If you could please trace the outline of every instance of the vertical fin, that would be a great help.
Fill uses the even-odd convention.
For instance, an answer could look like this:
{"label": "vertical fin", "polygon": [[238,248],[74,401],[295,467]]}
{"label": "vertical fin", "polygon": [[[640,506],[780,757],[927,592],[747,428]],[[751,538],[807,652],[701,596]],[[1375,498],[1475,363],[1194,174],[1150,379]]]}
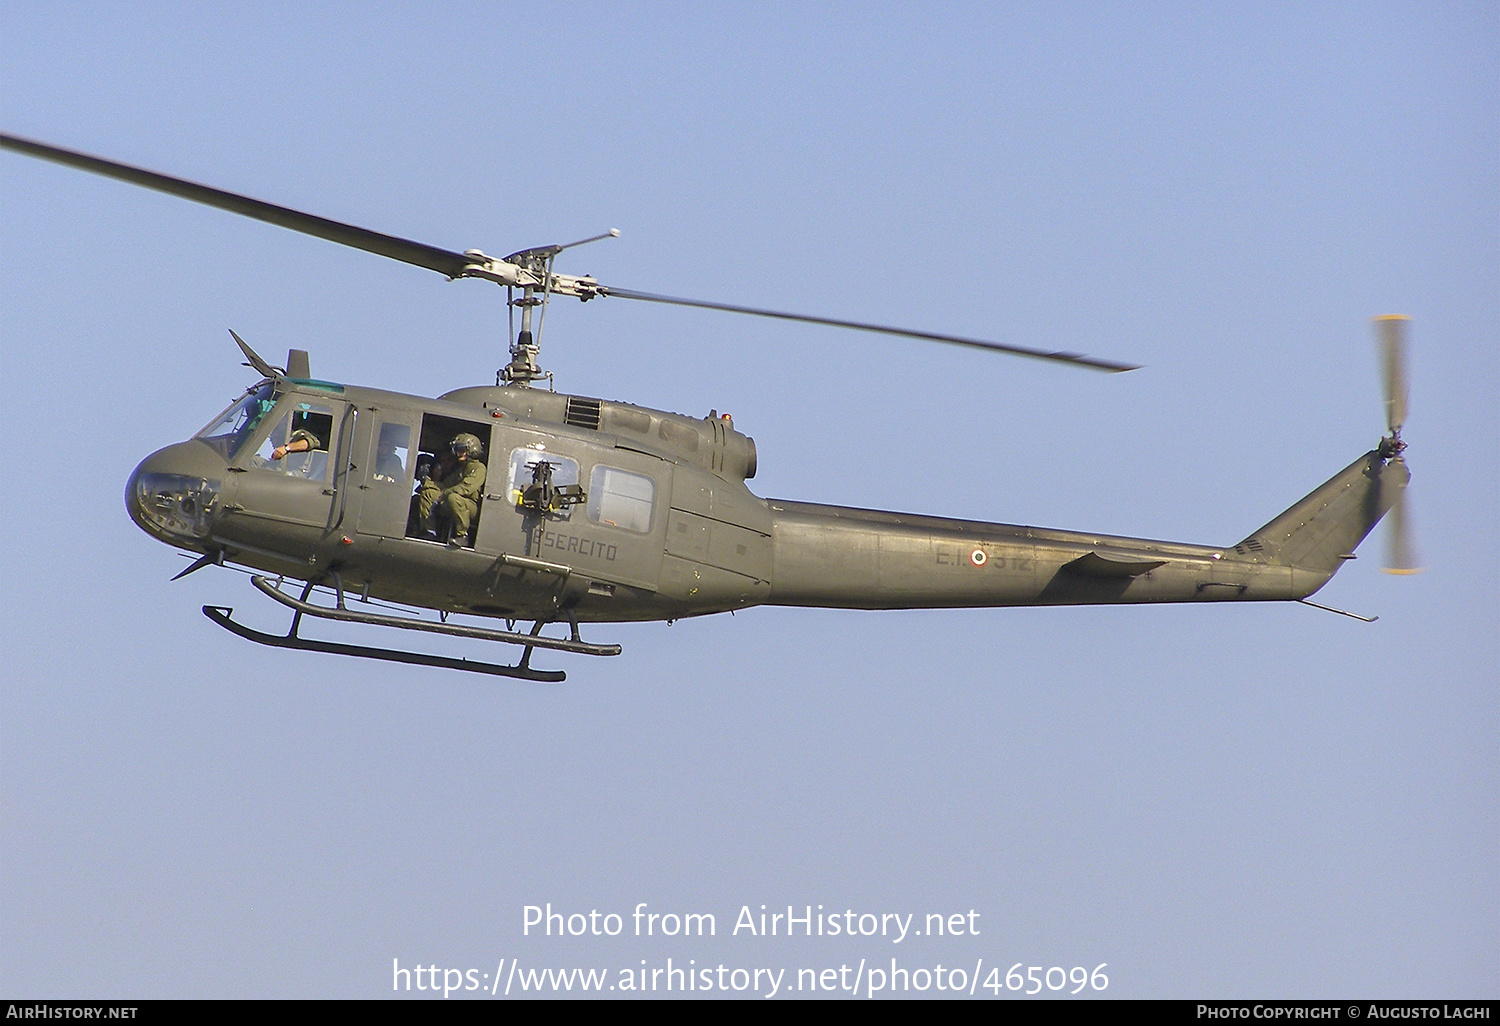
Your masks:
{"label": "vertical fin", "polygon": [[1365,454],[1235,547],[1237,554],[1261,562],[1300,567],[1334,573],[1395,503],[1411,477],[1403,461],[1383,458],[1378,450]]}

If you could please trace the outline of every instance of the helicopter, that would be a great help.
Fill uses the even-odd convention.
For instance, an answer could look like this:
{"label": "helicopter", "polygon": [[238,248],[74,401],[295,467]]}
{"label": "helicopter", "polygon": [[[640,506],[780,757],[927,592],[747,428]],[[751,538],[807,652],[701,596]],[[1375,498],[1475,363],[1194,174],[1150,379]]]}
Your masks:
{"label": "helicopter", "polygon": [[[757,497],[746,484],[757,471],[757,446],[723,413],[700,418],[556,390],[539,362],[541,329],[552,297],[634,299],[881,333],[1117,373],[1137,369],[1128,363],[944,334],[635,291],[552,270],[560,253],[619,232],[492,257],[478,250],[450,251],[34,140],[0,134],[0,148],[124,181],[441,273],[449,279],[476,278],[505,286],[512,320],[510,359],[491,384],[463,387],[429,398],[313,377],[307,351],[291,349],[283,366],[272,365],[233,331],[231,337],[259,379],[190,439],[161,448],[140,461],[125,486],[126,511],[143,532],[196,558],[174,580],[210,566],[243,566],[256,589],[292,612],[286,635],[265,634],[234,619],[232,606],[202,606],[211,621],[257,644],[547,682],[565,681],[565,672],[531,667],[535,649],[596,656],[619,656],[622,646],[582,640],[582,623],[666,621],[769,605],[877,610],[1091,604],[1296,601],[1366,621],[1373,619],[1310,601],[1387,513],[1393,514],[1388,572],[1416,572],[1402,501],[1410,479],[1401,432],[1407,415],[1406,316],[1377,317],[1388,433],[1373,448],[1239,543],[1220,547]],[[501,643],[522,650],[514,664],[304,638],[305,617]],[[506,624],[505,629],[450,621],[454,613]],[[542,633],[552,624],[567,625],[566,638]]]}

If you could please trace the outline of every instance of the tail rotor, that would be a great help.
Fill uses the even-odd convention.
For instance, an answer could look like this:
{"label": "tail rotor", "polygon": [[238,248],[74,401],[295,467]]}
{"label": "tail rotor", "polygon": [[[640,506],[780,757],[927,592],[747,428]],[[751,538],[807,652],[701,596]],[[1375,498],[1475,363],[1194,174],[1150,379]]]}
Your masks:
{"label": "tail rotor", "polygon": [[[1387,426],[1390,433],[1382,439],[1378,452],[1387,461],[1405,465],[1403,454],[1407,444],[1400,437],[1408,411],[1407,334],[1410,319],[1402,315],[1385,315],[1375,319],[1381,361]],[[1383,571],[1394,574],[1413,574],[1421,571],[1412,540],[1406,508],[1405,486],[1408,475],[1399,476],[1399,491],[1389,513],[1387,563]]]}

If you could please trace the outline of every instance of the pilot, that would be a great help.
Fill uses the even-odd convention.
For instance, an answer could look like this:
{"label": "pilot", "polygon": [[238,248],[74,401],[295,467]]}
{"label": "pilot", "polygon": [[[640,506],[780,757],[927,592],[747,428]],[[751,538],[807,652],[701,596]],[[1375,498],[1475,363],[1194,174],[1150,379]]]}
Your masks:
{"label": "pilot", "polygon": [[486,467],[479,459],[482,454],[482,445],[476,436],[462,432],[454,438],[450,446],[451,456],[442,460],[431,470],[418,491],[418,513],[423,524],[435,531],[441,519],[452,523],[451,545],[464,546],[472,522],[478,510],[486,475]]}
{"label": "pilot", "polygon": [[320,439],[310,431],[300,429],[293,432],[287,443],[276,447],[272,452],[272,459],[278,461],[292,453],[313,451],[322,447]]}

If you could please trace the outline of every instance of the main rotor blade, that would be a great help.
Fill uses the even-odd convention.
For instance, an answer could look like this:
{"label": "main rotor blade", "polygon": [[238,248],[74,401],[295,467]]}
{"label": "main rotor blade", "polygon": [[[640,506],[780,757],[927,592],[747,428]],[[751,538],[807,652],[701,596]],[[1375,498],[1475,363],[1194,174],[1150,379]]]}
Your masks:
{"label": "main rotor blade", "polygon": [[791,313],[724,303],[696,300],[601,286],[597,289],[600,295],[737,313],[886,334],[1000,352],[1043,360],[1066,363],[1109,372],[1121,372],[1139,369],[1138,365],[1120,363],[1068,352],[1049,351],[970,338],[846,320]]}
{"label": "main rotor blade", "polygon": [[1409,318],[1402,315],[1386,315],[1375,318],[1381,354],[1384,396],[1389,431],[1398,435],[1407,416],[1408,384],[1406,365],[1406,337]]}
{"label": "main rotor blade", "polygon": [[[463,254],[396,237],[130,165],[15,136],[0,134],[0,147],[187,199],[333,242],[439,272],[450,278],[474,275],[513,285],[511,278],[475,272],[487,262],[490,273],[503,268],[518,275],[522,272],[478,254]],[[579,279],[588,289],[570,287],[568,293],[584,298],[602,295],[867,331],[992,351],[1113,372],[1135,370],[1138,366],[1068,352],[1043,350],[959,336],[927,332],[875,324],[597,286],[591,279]],[[551,277],[554,289],[575,281],[562,276]]]}
{"label": "main rotor blade", "polygon": [[169,194],[341,244],[439,272],[451,278],[458,277],[473,260],[462,254],[395,237],[144,169],[18,137],[0,134],[0,147]]}

